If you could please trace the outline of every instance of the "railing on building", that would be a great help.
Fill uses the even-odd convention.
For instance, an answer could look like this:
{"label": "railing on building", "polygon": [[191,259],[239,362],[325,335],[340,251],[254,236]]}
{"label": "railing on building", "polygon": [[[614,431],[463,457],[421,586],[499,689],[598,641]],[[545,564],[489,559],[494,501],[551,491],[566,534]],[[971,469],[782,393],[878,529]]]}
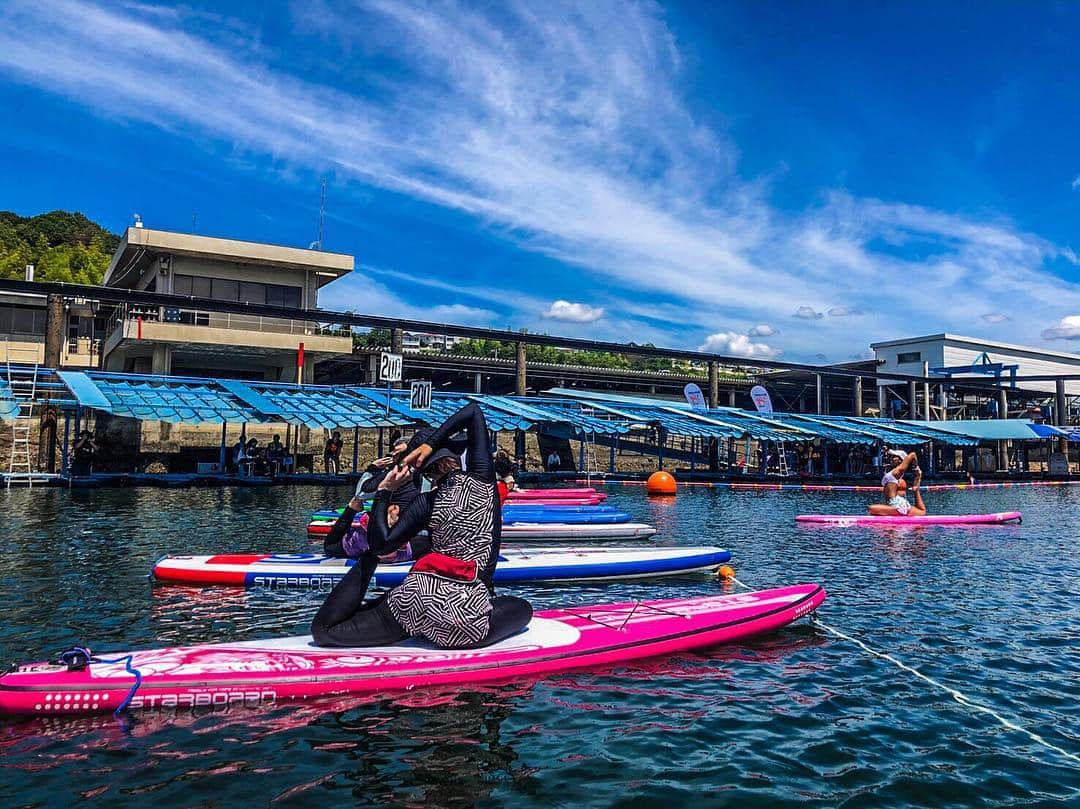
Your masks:
{"label": "railing on building", "polygon": [[[320,326],[316,321],[283,319],[254,315],[214,312],[178,307],[150,306],[125,304],[117,307],[108,325],[107,332],[110,337],[130,323],[140,320],[144,323],[160,323],[270,333],[302,335],[312,335],[320,332]],[[126,330],[123,336],[129,336]]]}

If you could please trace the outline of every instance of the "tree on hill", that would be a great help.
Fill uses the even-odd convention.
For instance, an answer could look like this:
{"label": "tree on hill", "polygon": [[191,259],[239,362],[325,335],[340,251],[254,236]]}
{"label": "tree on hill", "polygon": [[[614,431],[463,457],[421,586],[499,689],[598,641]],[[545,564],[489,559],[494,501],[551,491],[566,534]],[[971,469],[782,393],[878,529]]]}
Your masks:
{"label": "tree on hill", "polygon": [[22,279],[28,264],[35,265],[35,280],[100,285],[113,253],[121,241],[119,236],[111,233],[78,212],[55,211],[32,217],[21,217],[11,211],[1,211],[0,216],[0,279]]}

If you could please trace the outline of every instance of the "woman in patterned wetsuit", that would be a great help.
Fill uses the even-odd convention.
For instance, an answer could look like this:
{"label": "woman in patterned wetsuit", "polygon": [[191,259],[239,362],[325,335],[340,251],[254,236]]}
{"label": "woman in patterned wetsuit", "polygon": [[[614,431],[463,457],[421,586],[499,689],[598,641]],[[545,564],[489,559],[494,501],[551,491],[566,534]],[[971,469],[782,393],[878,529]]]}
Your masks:
{"label": "woman in patterned wetsuit", "polygon": [[[370,548],[330,594],[312,622],[312,634],[317,645],[343,647],[384,645],[416,636],[445,648],[475,648],[492,644],[524,629],[533,615],[531,606],[521,598],[494,595],[493,576],[501,539],[501,512],[496,491],[496,478],[486,422],[480,409],[474,402],[461,409],[408,454],[402,467],[392,469],[378,486],[369,519],[368,540]],[[379,556],[394,551],[423,530],[429,531],[431,550],[417,561],[403,583],[370,603],[363,600]],[[419,468],[437,487],[419,496],[403,511],[392,529],[387,523],[387,512],[393,491],[411,477],[411,467]],[[449,448],[453,434],[466,431],[466,471],[461,468],[458,454]]]}

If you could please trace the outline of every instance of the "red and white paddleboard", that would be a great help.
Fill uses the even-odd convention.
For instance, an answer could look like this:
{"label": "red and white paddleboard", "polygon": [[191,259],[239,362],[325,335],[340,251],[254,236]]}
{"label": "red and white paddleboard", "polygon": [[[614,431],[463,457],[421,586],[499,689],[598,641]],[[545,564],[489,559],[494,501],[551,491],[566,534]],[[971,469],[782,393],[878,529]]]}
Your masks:
{"label": "red and white paddleboard", "polygon": [[[316,647],[307,636],[103,654],[111,660],[131,655],[131,666],[143,678],[128,704],[131,709],[238,704],[267,705],[286,700],[333,694],[387,692],[426,686],[444,686],[508,680],[591,666],[612,664],[735,641],[775,630],[813,612],[825,599],[825,591],[817,584],[804,584],[744,594],[576,607],[538,612],[524,632],[489,647],[475,650],[446,650],[413,639],[393,646],[342,649]],[[77,672],[48,662],[22,666],[0,677],[0,714],[67,714],[114,710],[128,697],[135,680],[123,663],[93,663]]]}
{"label": "red and white paddleboard", "polygon": [[1023,521],[1021,512],[1013,512],[961,515],[888,516],[858,515],[800,515],[795,517],[796,522],[834,525],[839,527],[872,525],[889,526],[933,525],[1000,524]]}
{"label": "red and white paddleboard", "polygon": [[[732,557],[728,550],[709,546],[578,548],[554,545],[545,547],[503,548],[493,576],[497,585],[524,581],[611,580],[666,576],[713,571]],[[156,580],[189,584],[217,584],[252,587],[305,588],[331,587],[343,578],[355,563],[352,559],[333,558],[312,554],[221,554],[212,556],[164,556],[155,563],[152,573]],[[391,587],[401,583],[413,565],[409,562],[379,565],[374,575],[373,586]]]}

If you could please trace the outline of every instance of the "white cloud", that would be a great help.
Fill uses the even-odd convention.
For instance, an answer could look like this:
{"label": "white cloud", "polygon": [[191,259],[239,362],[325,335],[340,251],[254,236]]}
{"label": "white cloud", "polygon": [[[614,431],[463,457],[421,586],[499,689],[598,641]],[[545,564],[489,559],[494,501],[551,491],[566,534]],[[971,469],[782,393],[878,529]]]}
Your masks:
{"label": "white cloud", "polygon": [[699,351],[758,359],[774,359],[782,353],[779,349],[774,348],[763,342],[753,342],[745,335],[734,332],[718,332],[708,336],[698,349]]}
{"label": "white cloud", "polygon": [[980,316],[983,321],[993,325],[1009,322],[1011,322],[1012,318],[1005,314],[999,311],[993,311]]}
{"label": "white cloud", "polygon": [[829,309],[826,313],[831,317],[842,317],[862,315],[866,313],[862,309],[857,307],[836,306]]}
{"label": "white cloud", "polygon": [[1050,327],[1042,331],[1041,335],[1044,340],[1073,340],[1080,339],[1080,315],[1071,315],[1062,318]]}
{"label": "white cloud", "polygon": [[1080,175],[1079,175],[1073,179],[1071,183],[1071,187],[1074,191],[1080,189]]}
{"label": "white cloud", "polygon": [[766,324],[759,324],[750,328],[747,333],[749,337],[768,337],[780,333],[772,325]]}
{"label": "white cloud", "polygon": [[544,318],[577,323],[592,323],[604,316],[604,308],[591,306],[581,303],[574,303],[563,300],[555,300],[543,313]]}
{"label": "white cloud", "polygon": [[[770,206],[768,181],[738,174],[739,148],[724,133],[707,128],[682,94],[696,77],[686,75],[678,38],[655,3],[524,0],[494,8],[413,0],[292,4],[292,47],[315,37],[303,75],[293,71],[267,38],[227,18],[214,25],[182,6],[178,14],[78,0],[8,0],[0,5],[0,78],[56,94],[104,116],[161,128],[210,147],[271,159],[278,165],[330,171],[359,184],[390,190],[463,213],[519,246],[561,260],[612,290],[608,311],[627,311],[639,301],[663,295],[662,307],[684,307],[696,319],[680,332],[688,335],[719,318],[741,330],[797,312],[789,337],[799,343],[813,327],[822,349],[846,357],[856,336],[848,329],[811,324],[824,316],[802,302],[834,300],[833,310],[855,311],[869,290],[899,279],[918,292],[921,304],[905,314],[905,330],[958,329],[1007,300],[1019,311],[1041,311],[1047,320],[1080,310],[1080,289],[1047,268],[1052,261],[1076,265],[1076,255],[1002,219],[983,219],[832,190],[803,212],[786,213]],[[509,298],[500,316],[520,323],[536,317],[559,288],[536,290],[538,306]],[[933,245],[926,259],[902,257],[907,244]],[[1024,323],[1002,323],[1001,337],[1024,333]]]}

